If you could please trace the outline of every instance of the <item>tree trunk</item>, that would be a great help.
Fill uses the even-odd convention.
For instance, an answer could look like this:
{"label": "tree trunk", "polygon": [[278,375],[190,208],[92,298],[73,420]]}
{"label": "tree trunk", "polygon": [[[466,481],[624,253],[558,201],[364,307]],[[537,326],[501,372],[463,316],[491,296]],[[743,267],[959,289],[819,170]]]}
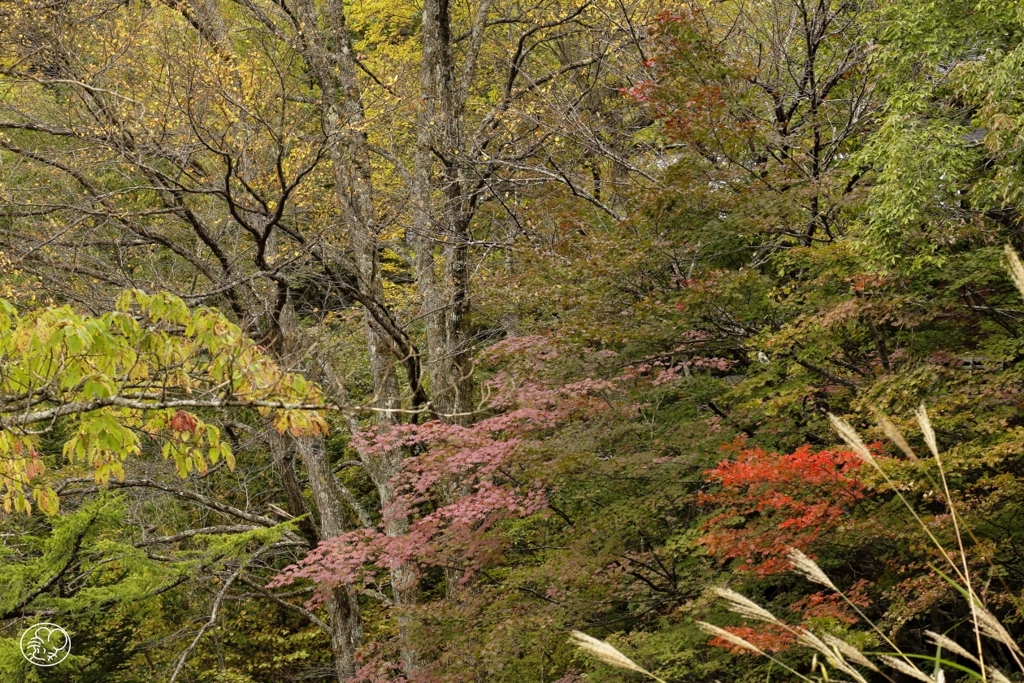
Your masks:
{"label": "tree trunk", "polygon": [[[295,4],[306,27],[304,33],[306,58],[323,94],[323,105],[335,186],[343,220],[352,248],[359,289],[368,300],[384,305],[383,283],[380,272],[372,177],[367,140],[362,128],[364,120],[360,91],[343,5],[339,0],[328,0],[324,21],[333,50],[330,54],[314,27],[319,25],[316,9],[311,0],[301,0]],[[418,400],[419,373],[418,358],[408,359],[409,350],[399,347],[393,334],[388,334],[372,311],[366,310],[365,323],[368,353],[373,377],[378,425],[396,425],[401,399],[395,366],[396,358],[404,358],[415,405]],[[418,591],[415,572],[411,566],[401,566],[392,571],[392,589],[394,602],[403,613],[399,620],[403,664],[407,673],[416,668],[416,655],[408,637],[408,607],[415,602]],[[379,456],[363,456],[364,466],[378,490],[383,509],[393,501],[392,479],[399,473],[404,453],[399,449]],[[384,532],[395,537],[408,531],[407,519],[386,520]]]}
{"label": "tree trunk", "polygon": [[[318,510],[321,534],[324,540],[341,535],[347,530],[342,515],[343,499],[330,465],[322,437],[302,437],[295,440],[296,447],[305,465],[314,499]],[[344,585],[333,590],[327,601],[327,608],[332,629],[332,646],[335,668],[339,683],[344,683],[355,675],[355,652],[364,639],[357,596],[353,587]]]}
{"label": "tree trunk", "polygon": [[[278,435],[272,426],[269,440],[274,461],[289,501],[290,513],[297,515],[305,514],[306,508],[294,471],[294,453],[298,454],[303,461],[318,514],[318,529],[303,528],[304,533],[314,546],[317,542],[339,536],[348,531],[342,512],[345,500],[331,467],[322,436],[294,437],[288,434]],[[355,675],[355,652],[364,639],[357,594],[351,587],[339,587],[331,592],[327,600],[335,672],[339,683],[344,683]],[[291,301],[287,298],[275,321],[277,329],[274,351],[281,365],[292,370],[304,370],[316,380],[317,370],[306,367],[306,345],[301,331],[298,327]]]}
{"label": "tree trunk", "polygon": [[[449,0],[425,0],[422,27],[423,54],[420,75],[421,108],[418,122],[413,191],[415,215],[411,244],[414,248],[419,297],[426,330],[432,412],[447,423],[468,424],[472,407],[473,389],[470,340],[466,329],[470,303],[468,275],[469,237],[468,229],[473,210],[459,118],[461,89],[456,87],[453,57]],[[469,492],[457,476],[441,483],[440,497],[443,504],[452,503]],[[446,593],[450,599],[457,596],[461,570],[448,566],[445,570]],[[443,168],[435,177],[434,166],[436,156],[441,156]],[[486,21],[486,8],[478,23]],[[443,269],[439,272],[437,252]]]}
{"label": "tree trunk", "polygon": [[[472,407],[473,386],[469,339],[466,328],[470,304],[468,274],[468,230],[472,207],[459,120],[459,100],[461,89],[457,87],[453,60],[449,0],[425,0],[422,31],[423,53],[420,76],[421,106],[418,125],[414,175],[415,224],[411,241],[415,251],[418,287],[426,328],[433,411],[446,421],[464,424]],[[432,181],[434,160],[439,154],[443,160],[439,187]],[[440,250],[443,272],[439,278],[436,255]]]}

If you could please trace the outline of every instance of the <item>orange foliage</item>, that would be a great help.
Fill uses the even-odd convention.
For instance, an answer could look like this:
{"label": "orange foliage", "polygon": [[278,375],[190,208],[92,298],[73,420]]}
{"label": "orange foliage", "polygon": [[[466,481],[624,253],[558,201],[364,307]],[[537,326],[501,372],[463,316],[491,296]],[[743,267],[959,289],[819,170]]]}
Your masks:
{"label": "orange foliage", "polygon": [[698,494],[698,502],[716,511],[702,526],[706,533],[699,542],[712,555],[724,560],[740,559],[744,562],[739,568],[761,576],[790,571],[790,566],[785,557],[788,547],[806,550],[823,534],[835,528],[849,509],[866,495],[865,485],[856,477],[861,462],[855,454],[842,450],[815,450],[809,445],[803,445],[790,454],[767,453],[760,448],[745,448],[742,441],[736,441],[729,447],[737,452],[735,460],[724,460],[704,474],[719,487],[715,491]]}

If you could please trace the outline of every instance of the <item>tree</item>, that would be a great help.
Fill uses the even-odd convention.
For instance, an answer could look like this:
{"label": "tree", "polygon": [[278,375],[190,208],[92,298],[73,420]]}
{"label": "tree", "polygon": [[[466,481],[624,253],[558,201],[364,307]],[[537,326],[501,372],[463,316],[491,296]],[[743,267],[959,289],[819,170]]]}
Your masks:
{"label": "tree", "polygon": [[[64,296],[99,309],[111,289],[127,286],[169,290],[226,307],[249,335],[267,345],[278,361],[328,388],[336,405],[347,404],[347,390],[331,368],[331,358],[303,328],[302,316],[322,322],[325,312],[358,303],[365,312],[366,356],[373,375],[372,402],[382,425],[425,413],[465,421],[473,402],[469,308],[472,253],[485,256],[495,242],[472,234],[472,222],[487,201],[495,205],[480,233],[503,212],[519,220],[507,194],[551,180],[612,213],[606,182],[602,200],[557,159],[572,147],[557,133],[586,134],[595,187],[601,187],[600,157],[633,169],[629,135],[608,140],[573,113],[583,99],[591,111],[625,79],[608,68],[629,67],[628,49],[641,47],[642,8],[621,7],[625,27],[594,36],[585,22],[606,9],[588,5],[500,6],[487,2],[463,14],[439,3],[424,6],[422,43],[397,54],[402,62],[421,62],[421,81],[380,80],[374,60],[359,53],[349,25],[360,16],[338,2],[195,1],[128,6],[100,0],[72,7],[12,5],[7,11],[5,83],[19,96],[5,99],[4,150],[29,165],[10,189],[8,245],[12,260]],[[307,512],[294,469],[294,454],[301,454],[319,517],[318,539],[345,532],[347,508],[366,514],[333,476],[322,439],[268,437],[293,516]],[[353,651],[362,638],[355,595],[341,591],[331,601],[339,677],[351,675]],[[415,275],[417,310],[388,295],[381,253],[409,262],[398,268]],[[394,496],[391,483],[405,454],[401,451],[363,459],[384,508]],[[397,604],[416,599],[406,571],[397,567],[391,589]],[[74,40],[83,31],[102,32],[111,39],[80,47]],[[28,182],[48,186],[53,198],[21,194]],[[419,319],[425,320],[426,366],[416,336]],[[390,60],[396,53],[366,44],[373,59]],[[457,87],[455,54],[466,45]],[[493,73],[503,73],[502,89],[493,95]],[[395,518],[390,534],[404,534],[405,522]],[[403,237],[397,227],[408,221],[414,228]],[[403,118],[418,121],[418,132],[403,125]],[[537,19],[553,11],[556,21]],[[315,191],[329,184],[331,196]]]}
{"label": "tree", "polygon": [[[80,315],[68,307],[50,307],[21,314],[3,300],[0,339],[5,368],[0,376],[4,456],[3,499],[6,512],[5,526],[16,525],[36,505],[42,513],[24,522],[19,542],[5,547],[3,621],[55,615],[76,634],[76,655],[69,664],[84,678],[113,676],[146,649],[139,640],[138,608],[194,579],[197,572],[228,572],[231,584],[256,558],[305,544],[289,526],[216,500],[151,473],[148,479],[125,475],[144,460],[169,461],[180,480],[202,478],[223,467],[234,470],[236,454],[215,423],[226,413],[250,409],[264,414],[277,430],[297,437],[327,429],[317,411],[325,405],[318,391],[299,376],[284,372],[222,315],[206,308],[191,310],[178,297],[129,292],[119,298],[117,310],[98,316]],[[146,538],[145,529],[156,529],[157,516],[151,516],[133,532],[124,532],[125,498],[102,494],[106,486],[124,491],[152,489],[207,507],[209,514],[233,518],[234,524],[210,524],[164,538]],[[193,550],[173,557],[151,555],[151,547],[205,539],[210,544],[198,558]],[[11,675],[26,673],[14,639],[2,664]],[[122,621],[110,629],[85,626],[100,613]],[[59,497],[72,500],[70,513],[58,514]]]}
{"label": "tree", "polygon": [[[842,210],[863,178],[863,170],[849,163],[850,155],[859,148],[878,106],[874,98],[874,78],[867,61],[875,7],[872,3],[786,0],[766,3],[734,2],[691,5],[681,13],[663,15],[661,50],[655,59],[662,78],[633,90],[638,97],[653,102],[669,136],[686,146],[688,173],[700,173],[711,191],[705,195],[724,215],[720,220],[737,223],[757,264],[786,246],[827,242],[842,236],[849,229]],[[738,211],[729,200],[757,201],[757,211]]]}
{"label": "tree", "polygon": [[6,360],[0,382],[3,407],[0,449],[9,456],[4,462],[3,495],[5,511],[32,511],[24,488],[32,484],[32,496],[45,513],[55,514],[58,502],[52,487],[38,483],[46,468],[39,453],[39,435],[53,429],[61,418],[72,416],[75,424],[61,423],[71,434],[63,446],[63,456],[69,463],[84,462],[94,471],[97,483],[124,476],[123,459],[140,452],[140,434],[162,441],[164,458],[172,458],[183,478],[192,470],[203,472],[223,458],[232,467],[231,447],[220,439],[220,430],[186,409],[252,406],[273,417],[276,429],[298,435],[321,432],[327,426],[314,411],[320,406],[317,392],[300,376],[284,373],[243,336],[240,329],[210,309],[189,310],[181,300],[169,295],[149,296],[141,292],[128,292],[118,301],[118,310],[99,317],[83,317],[67,307],[45,309],[23,317],[8,302],[0,300],[0,347]]}

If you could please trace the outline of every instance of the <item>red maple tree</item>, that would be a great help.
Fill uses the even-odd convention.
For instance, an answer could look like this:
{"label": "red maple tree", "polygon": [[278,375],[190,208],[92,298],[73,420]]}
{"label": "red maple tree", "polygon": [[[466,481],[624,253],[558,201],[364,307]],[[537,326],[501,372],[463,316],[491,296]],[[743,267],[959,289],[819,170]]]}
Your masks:
{"label": "red maple tree", "polygon": [[862,461],[853,453],[843,450],[816,450],[807,443],[789,454],[769,453],[758,447],[747,448],[741,440],[730,446],[737,453],[734,459],[724,460],[704,473],[716,489],[698,494],[698,502],[715,511],[703,524],[705,534],[699,542],[712,555],[724,560],[741,559],[740,569],[762,576],[789,571],[791,567],[785,558],[788,548],[797,548],[805,551],[820,537],[840,524],[845,514],[866,495],[866,486],[856,477]]}

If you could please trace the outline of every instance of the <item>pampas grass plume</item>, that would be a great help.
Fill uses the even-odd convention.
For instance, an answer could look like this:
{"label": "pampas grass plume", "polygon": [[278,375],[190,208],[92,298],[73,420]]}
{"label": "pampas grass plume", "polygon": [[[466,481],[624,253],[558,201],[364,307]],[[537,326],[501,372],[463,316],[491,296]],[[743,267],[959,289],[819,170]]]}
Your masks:
{"label": "pampas grass plume", "polygon": [[776,624],[780,623],[778,619],[767,610],[744,596],[730,589],[722,587],[716,587],[713,592],[719,597],[725,600],[729,603],[730,610],[745,617]]}
{"label": "pampas grass plume", "polygon": [[641,667],[609,643],[599,640],[579,631],[572,631],[570,643],[581,649],[600,661],[614,667],[638,672],[658,681],[664,682],[645,669]]}
{"label": "pampas grass plume", "polygon": [[788,558],[796,570],[806,578],[811,581],[825,586],[839,593],[838,589],[820,567],[810,558],[797,548],[791,548],[788,554]]}
{"label": "pampas grass plume", "polygon": [[878,469],[880,469],[874,458],[852,426],[845,421],[831,413],[828,413],[828,417],[833,427],[842,439],[852,451],[860,457],[862,461]]}
{"label": "pampas grass plume", "polygon": [[958,643],[944,635],[928,630],[924,631],[930,642],[947,650],[953,653],[963,657],[977,664],[981,664],[976,656],[972,654]]}
{"label": "pampas grass plume", "polygon": [[923,683],[934,683],[936,682],[916,667],[898,658],[886,655],[883,655],[878,658],[883,661],[892,668],[920,681]]}
{"label": "pampas grass plume", "polygon": [[864,667],[877,673],[879,670],[867,657],[856,648],[840,638],[827,634],[821,638],[849,661]]}
{"label": "pampas grass plume", "polygon": [[987,667],[986,672],[991,678],[995,683],[1011,683],[1010,679],[1004,674],[1000,671],[996,669],[991,667]]}
{"label": "pampas grass plume", "polygon": [[931,425],[924,402],[915,410],[915,414],[921,427],[923,436],[926,443],[934,456],[937,458],[939,457],[935,433]]}
{"label": "pampas grass plume", "polygon": [[913,462],[918,462],[918,458],[900,431],[892,421],[884,414],[876,410],[875,412],[878,420],[882,427],[884,432],[889,439],[898,446],[903,453]]}
{"label": "pampas grass plume", "polygon": [[996,617],[989,612],[984,606],[978,605],[976,611],[979,629],[987,636],[992,639],[1002,643],[1014,651],[1019,654],[1024,654],[1019,647]]}
{"label": "pampas grass plume", "polygon": [[709,623],[701,621],[696,621],[696,624],[704,631],[710,635],[720,638],[738,647],[746,649],[760,655],[766,655],[761,649],[733,633]]}
{"label": "pampas grass plume", "polygon": [[1012,246],[1007,243],[1004,248],[1007,257],[1010,275],[1022,295],[1024,295],[1024,266]]}

